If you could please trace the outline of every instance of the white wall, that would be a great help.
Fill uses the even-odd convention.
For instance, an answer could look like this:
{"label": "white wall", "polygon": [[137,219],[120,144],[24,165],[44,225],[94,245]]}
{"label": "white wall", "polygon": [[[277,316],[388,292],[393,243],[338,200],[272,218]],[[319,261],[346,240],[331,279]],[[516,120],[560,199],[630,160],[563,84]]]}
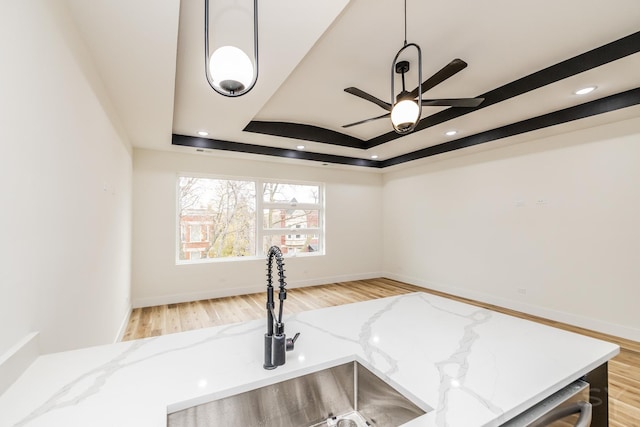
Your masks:
{"label": "white wall", "polygon": [[133,175],[133,265],[132,290],[134,306],[145,306],[262,291],[265,287],[265,259],[205,263],[194,265],[176,265],[176,178],[179,171],[237,177],[254,177],[326,182],[326,256],[287,258],[286,263],[287,284],[291,287],[320,284],[380,276],[381,263],[382,183],[381,174],[365,170],[347,170],[309,165],[304,163],[288,164],[249,160],[226,156],[164,152],[135,149]]}
{"label": "white wall", "polygon": [[384,215],[385,271],[388,276],[427,287],[508,307],[640,341],[640,170],[640,118],[462,156],[456,156],[408,170],[384,174]]}
{"label": "white wall", "polygon": [[130,291],[131,183],[131,157],[129,143],[122,138],[107,98],[72,22],[64,0],[15,1],[0,2],[0,51],[3,57],[0,72],[0,139],[3,143],[0,158],[0,184],[2,188],[2,208],[0,212],[0,314],[0,362],[33,332],[39,332],[40,352],[48,353],[114,341],[128,312]]}

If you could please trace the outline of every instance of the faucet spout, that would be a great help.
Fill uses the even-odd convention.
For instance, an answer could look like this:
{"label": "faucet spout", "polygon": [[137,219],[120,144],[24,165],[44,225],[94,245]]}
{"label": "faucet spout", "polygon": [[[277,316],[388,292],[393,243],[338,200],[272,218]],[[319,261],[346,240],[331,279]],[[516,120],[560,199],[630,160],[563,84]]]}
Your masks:
{"label": "faucet spout", "polygon": [[[265,335],[264,360],[264,369],[274,369],[278,366],[284,365],[286,361],[286,351],[290,351],[294,349],[295,342],[298,338],[300,334],[296,333],[294,337],[287,339],[284,330],[284,324],[282,320],[283,314],[283,307],[287,292],[284,271],[283,255],[277,246],[273,246],[268,250],[267,261],[267,300],[266,304],[267,314],[267,331]],[[278,314],[276,316],[275,307],[273,281],[273,260],[275,259],[278,272],[279,290],[278,296],[279,302]]]}

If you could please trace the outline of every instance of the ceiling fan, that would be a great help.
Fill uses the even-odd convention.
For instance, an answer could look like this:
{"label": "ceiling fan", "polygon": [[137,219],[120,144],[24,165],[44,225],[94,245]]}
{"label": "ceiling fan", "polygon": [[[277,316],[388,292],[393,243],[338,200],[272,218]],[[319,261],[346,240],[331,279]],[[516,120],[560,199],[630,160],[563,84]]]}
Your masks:
{"label": "ceiling fan", "polygon": [[[373,103],[384,109],[388,112],[379,116],[341,126],[347,128],[390,116],[394,130],[401,135],[414,131],[422,112],[422,106],[441,106],[473,108],[478,106],[485,98],[432,99],[424,99],[422,94],[467,67],[467,63],[460,59],[455,59],[425,81],[422,81],[422,56],[420,47],[415,43],[407,43],[407,4],[404,0],[404,45],[396,54],[391,67],[391,104],[383,101],[355,87],[347,87],[344,91]],[[406,60],[399,60],[401,53],[414,49],[417,56],[418,86],[410,92],[406,91],[405,80],[405,75],[410,69],[410,63]],[[399,94],[395,95],[395,83],[394,72],[401,75],[402,89]]]}
{"label": "ceiling fan", "polygon": [[[402,74],[402,90],[396,97],[396,103],[402,100],[408,99],[417,101],[419,90],[423,93],[441,83],[467,67],[467,63],[460,59],[455,59],[429,78],[424,81],[421,85],[410,92],[406,91],[405,84],[404,74],[409,71],[410,65],[408,61],[400,61],[395,64],[395,69],[396,73]],[[378,98],[362,90],[355,87],[347,87],[344,91],[373,103],[388,111],[385,114],[345,125],[341,127],[346,128],[385,118],[390,116],[393,105]],[[451,99],[422,99],[422,106],[442,106],[472,108],[476,107],[481,104],[484,98],[455,98]]]}

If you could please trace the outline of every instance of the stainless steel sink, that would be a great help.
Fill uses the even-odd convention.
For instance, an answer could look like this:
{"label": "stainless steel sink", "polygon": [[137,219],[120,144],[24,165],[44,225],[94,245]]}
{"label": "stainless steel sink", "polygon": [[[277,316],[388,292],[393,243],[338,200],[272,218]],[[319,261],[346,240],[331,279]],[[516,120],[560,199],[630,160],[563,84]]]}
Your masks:
{"label": "stainless steel sink", "polygon": [[[253,390],[185,409],[168,415],[168,427],[226,426],[231,427],[328,427],[399,426],[425,413],[425,411],[380,378],[357,362],[351,362]],[[425,409],[429,409],[426,405],[421,404]]]}

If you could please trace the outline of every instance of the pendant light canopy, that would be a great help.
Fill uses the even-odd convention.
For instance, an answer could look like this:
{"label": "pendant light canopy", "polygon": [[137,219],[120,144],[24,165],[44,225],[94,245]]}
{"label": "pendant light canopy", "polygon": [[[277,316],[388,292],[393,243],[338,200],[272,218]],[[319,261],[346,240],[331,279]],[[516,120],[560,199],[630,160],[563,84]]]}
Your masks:
{"label": "pendant light canopy", "polygon": [[[407,27],[406,0],[405,0],[404,17],[404,45],[396,54],[392,63],[391,72],[391,120],[395,131],[400,134],[404,134],[412,132],[415,128],[420,118],[422,110],[422,57],[420,47],[414,43],[407,43]],[[402,53],[410,50],[415,50],[417,58],[418,70],[417,99],[406,90],[405,79],[405,75],[409,70],[409,62],[405,60],[398,61]],[[396,97],[395,90],[395,74],[401,74],[402,84],[402,90]]]}
{"label": "pendant light canopy", "polygon": [[253,63],[246,53],[237,47],[233,46],[223,46],[216,49],[214,53],[210,56],[209,41],[209,0],[205,0],[205,70],[208,83],[219,94],[230,97],[235,97],[240,96],[248,92],[254,87],[258,77],[258,17],[257,0],[253,0],[254,10],[254,26],[253,30],[254,52],[254,59]]}

